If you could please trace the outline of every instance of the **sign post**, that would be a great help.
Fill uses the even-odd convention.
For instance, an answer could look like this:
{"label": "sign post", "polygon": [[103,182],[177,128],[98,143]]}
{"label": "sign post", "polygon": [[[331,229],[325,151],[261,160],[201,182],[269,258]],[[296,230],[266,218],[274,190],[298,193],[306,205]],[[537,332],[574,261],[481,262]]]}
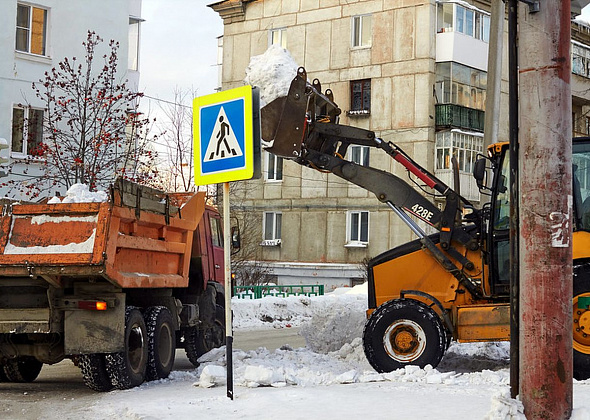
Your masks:
{"label": "sign post", "polygon": [[260,176],[260,126],[258,90],[248,85],[238,88],[201,97],[195,98],[193,102],[195,181],[195,185],[205,185],[223,183],[224,268],[227,381],[227,397],[233,400],[233,360],[232,356],[233,338],[231,307],[232,286],[231,277],[231,255],[229,182],[249,179]]}

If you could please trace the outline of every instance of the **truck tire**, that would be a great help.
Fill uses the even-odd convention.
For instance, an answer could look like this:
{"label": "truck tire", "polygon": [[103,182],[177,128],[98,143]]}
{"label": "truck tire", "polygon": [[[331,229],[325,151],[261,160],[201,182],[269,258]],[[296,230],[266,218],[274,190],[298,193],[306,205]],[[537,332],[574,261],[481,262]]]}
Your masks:
{"label": "truck tire", "polygon": [[199,357],[215,348],[221,347],[226,344],[225,329],[225,315],[224,308],[220,305],[216,305],[216,311],[215,322],[209,326],[191,327],[184,329],[185,349],[187,357],[196,368],[199,364],[197,360]]}
{"label": "truck tire", "polygon": [[106,367],[111,381],[115,389],[128,389],[142,384],[145,378],[148,356],[148,339],[146,326],[142,315],[140,311],[133,307],[127,307],[125,319],[125,334],[124,338],[125,350],[122,352],[105,354]]}
{"label": "truck tire", "polygon": [[148,361],[146,375],[148,381],[166,378],[169,376],[174,364],[176,345],[176,338],[173,319],[171,313],[166,307],[160,306],[151,307],[144,313],[148,337]]}
{"label": "truck tire", "polygon": [[447,347],[448,336],[438,315],[424,303],[411,299],[396,299],[383,304],[374,311],[365,325],[363,336],[364,351],[367,359],[374,369],[380,373],[392,371],[410,365],[416,365],[422,368],[429,364],[434,368],[438,365]]}
{"label": "truck tire", "polygon": [[590,378],[590,311],[587,306],[588,302],[582,302],[582,299],[587,300],[590,296],[590,264],[580,265],[576,266],[574,261],[573,298],[573,375],[576,380],[584,380]]}
{"label": "truck tire", "polygon": [[22,383],[34,381],[38,376],[41,370],[43,363],[30,356],[23,356],[7,360],[4,366],[4,375],[8,382],[17,382]]}
{"label": "truck tire", "polygon": [[105,354],[95,353],[97,354],[91,354],[79,355],[78,362],[82,374],[85,385],[89,388],[95,391],[102,392],[110,391],[113,387],[108,373],[106,369],[106,365]]}

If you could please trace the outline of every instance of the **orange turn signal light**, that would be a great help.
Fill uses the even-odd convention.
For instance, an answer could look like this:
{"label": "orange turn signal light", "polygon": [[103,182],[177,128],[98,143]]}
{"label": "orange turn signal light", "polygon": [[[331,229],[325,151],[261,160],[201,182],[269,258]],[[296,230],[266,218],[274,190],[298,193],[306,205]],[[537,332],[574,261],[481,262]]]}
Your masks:
{"label": "orange turn signal light", "polygon": [[79,301],[78,303],[78,307],[79,309],[92,310],[102,311],[107,310],[107,302],[103,301]]}

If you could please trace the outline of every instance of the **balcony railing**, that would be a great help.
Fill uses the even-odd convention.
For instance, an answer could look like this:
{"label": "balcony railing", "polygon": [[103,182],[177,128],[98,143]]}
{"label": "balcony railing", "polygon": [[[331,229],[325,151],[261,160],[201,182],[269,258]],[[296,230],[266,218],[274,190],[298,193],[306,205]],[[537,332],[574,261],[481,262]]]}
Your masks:
{"label": "balcony railing", "polygon": [[455,104],[435,104],[435,120],[436,128],[460,128],[483,132],[484,128],[484,118],[485,112],[481,110],[478,110]]}

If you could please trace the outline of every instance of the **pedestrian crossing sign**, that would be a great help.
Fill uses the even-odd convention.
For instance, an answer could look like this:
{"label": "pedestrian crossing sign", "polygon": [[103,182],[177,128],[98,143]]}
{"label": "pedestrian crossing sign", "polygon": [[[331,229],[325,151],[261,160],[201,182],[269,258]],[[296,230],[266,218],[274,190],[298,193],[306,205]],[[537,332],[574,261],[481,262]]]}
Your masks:
{"label": "pedestrian crossing sign", "polygon": [[250,179],[254,176],[255,137],[259,137],[258,101],[251,86],[247,85],[242,87],[200,97],[194,99],[193,104],[195,179],[195,185],[203,185]]}

